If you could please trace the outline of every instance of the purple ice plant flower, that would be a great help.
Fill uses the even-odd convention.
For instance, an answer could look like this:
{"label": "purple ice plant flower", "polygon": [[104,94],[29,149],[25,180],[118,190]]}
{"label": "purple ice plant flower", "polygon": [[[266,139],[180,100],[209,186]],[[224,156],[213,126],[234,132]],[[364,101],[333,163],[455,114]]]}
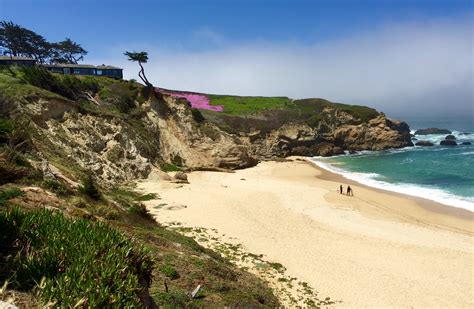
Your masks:
{"label": "purple ice plant flower", "polygon": [[177,98],[184,98],[190,102],[192,108],[210,110],[218,112],[222,112],[224,107],[220,105],[216,106],[210,105],[210,100],[207,96],[200,94],[180,92],[176,92],[168,91],[163,89],[157,88],[158,91],[164,94],[167,94]]}

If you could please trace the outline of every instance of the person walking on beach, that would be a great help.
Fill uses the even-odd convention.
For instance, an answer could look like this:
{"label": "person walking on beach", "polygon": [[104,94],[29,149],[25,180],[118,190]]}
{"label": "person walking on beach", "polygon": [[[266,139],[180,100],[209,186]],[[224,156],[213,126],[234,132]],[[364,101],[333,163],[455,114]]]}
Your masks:
{"label": "person walking on beach", "polygon": [[351,185],[348,185],[347,190],[347,196],[353,196],[353,192],[350,186]]}
{"label": "person walking on beach", "polygon": [[343,187],[344,186],[340,185],[340,194],[343,194]]}

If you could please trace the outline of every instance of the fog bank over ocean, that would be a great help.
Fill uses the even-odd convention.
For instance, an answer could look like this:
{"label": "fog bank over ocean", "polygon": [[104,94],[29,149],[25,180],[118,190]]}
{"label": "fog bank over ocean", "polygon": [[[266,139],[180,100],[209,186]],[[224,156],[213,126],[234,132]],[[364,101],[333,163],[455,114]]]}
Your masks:
{"label": "fog bank over ocean", "polygon": [[145,46],[128,42],[114,46],[107,58],[88,61],[114,63],[125,68],[125,78],[136,78],[137,71],[135,65],[126,61],[124,57],[117,58],[116,51],[134,48],[148,50],[150,57],[146,70],[153,83],[163,88],[194,91],[207,93],[258,96],[287,96],[295,99],[313,97],[324,98],[334,102],[370,106],[391,116],[397,116],[406,121],[409,115],[439,119],[452,115],[473,115],[474,64],[472,58],[473,25],[471,13],[455,18],[435,18],[417,22],[404,22],[382,25],[370,31],[354,33],[348,36],[328,39],[315,43],[295,41],[288,42],[259,40],[237,42],[220,34],[218,29],[207,29],[207,36],[201,37],[203,48],[198,50],[186,49],[186,42],[180,47]]}

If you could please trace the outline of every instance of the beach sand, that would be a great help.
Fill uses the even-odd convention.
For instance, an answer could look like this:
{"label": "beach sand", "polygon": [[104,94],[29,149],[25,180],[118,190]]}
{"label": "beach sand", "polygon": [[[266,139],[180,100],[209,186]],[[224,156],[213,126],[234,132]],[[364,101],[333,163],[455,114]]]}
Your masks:
{"label": "beach sand", "polygon": [[[162,180],[158,172],[152,173],[148,179],[139,183],[138,188],[144,192],[160,194],[159,202],[169,205],[156,210],[156,201],[147,202],[148,208],[160,223],[180,222],[183,226],[215,229],[224,236],[240,243],[250,252],[264,255],[266,259],[283,264],[289,275],[309,283],[323,298],[327,296],[342,301],[335,306],[344,307],[450,307],[461,308],[474,307],[474,213],[421,199],[370,188],[347,180],[341,176],[327,172],[298,157],[289,162],[263,162],[253,168],[239,170],[234,173],[196,172],[188,174],[189,184],[177,184]],[[339,194],[337,190],[340,184],[350,184],[354,191],[354,198]]]}

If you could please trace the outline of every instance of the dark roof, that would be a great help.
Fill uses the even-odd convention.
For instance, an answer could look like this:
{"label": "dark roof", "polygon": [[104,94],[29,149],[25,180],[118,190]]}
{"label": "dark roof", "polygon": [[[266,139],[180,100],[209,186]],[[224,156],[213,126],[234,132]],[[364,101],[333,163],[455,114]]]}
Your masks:
{"label": "dark roof", "polygon": [[95,66],[86,64],[46,64],[43,66],[48,67],[54,67],[65,68],[63,67],[70,68],[95,68]]}
{"label": "dark roof", "polygon": [[27,57],[19,56],[11,56],[13,57],[7,55],[3,56],[0,56],[0,60],[6,60],[23,61],[36,61],[35,59]]}
{"label": "dark roof", "polygon": [[107,70],[108,69],[115,69],[122,70],[122,68],[114,67],[115,66],[103,65],[97,66],[85,64],[46,64],[43,66],[48,67],[68,68],[86,68]]}
{"label": "dark roof", "polygon": [[107,65],[102,65],[95,67],[98,69],[114,69],[121,70],[123,69],[118,67]]}

